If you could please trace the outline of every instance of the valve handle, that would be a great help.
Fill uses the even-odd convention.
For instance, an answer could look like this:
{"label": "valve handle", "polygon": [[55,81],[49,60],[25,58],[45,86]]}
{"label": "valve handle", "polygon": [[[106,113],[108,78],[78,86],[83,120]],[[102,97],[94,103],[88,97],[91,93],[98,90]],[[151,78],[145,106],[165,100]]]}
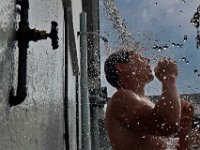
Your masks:
{"label": "valve handle", "polygon": [[54,21],[52,21],[51,24],[51,32],[48,34],[47,35],[50,39],[51,37],[52,43],[52,45],[53,49],[57,49],[59,45],[58,44],[58,39],[59,41],[58,34],[58,28],[57,30],[58,23]]}

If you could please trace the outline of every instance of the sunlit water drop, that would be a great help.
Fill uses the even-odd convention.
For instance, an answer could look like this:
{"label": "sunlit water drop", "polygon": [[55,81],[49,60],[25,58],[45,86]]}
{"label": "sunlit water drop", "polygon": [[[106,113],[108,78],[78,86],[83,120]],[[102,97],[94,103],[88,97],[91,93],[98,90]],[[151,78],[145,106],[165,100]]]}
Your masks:
{"label": "sunlit water drop", "polygon": [[186,58],[184,57],[183,56],[182,61],[186,61]]}

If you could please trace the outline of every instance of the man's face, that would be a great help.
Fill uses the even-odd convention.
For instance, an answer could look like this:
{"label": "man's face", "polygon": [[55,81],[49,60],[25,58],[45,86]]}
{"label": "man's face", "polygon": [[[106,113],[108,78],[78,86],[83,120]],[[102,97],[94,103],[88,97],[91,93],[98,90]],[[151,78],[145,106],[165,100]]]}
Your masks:
{"label": "man's face", "polygon": [[131,74],[133,78],[137,78],[140,82],[144,82],[147,83],[153,80],[154,76],[153,77],[152,71],[150,67],[150,59],[148,58],[143,57],[139,54],[134,52],[130,52],[129,55],[129,59],[127,63],[126,62],[127,68],[127,75],[131,76]]}

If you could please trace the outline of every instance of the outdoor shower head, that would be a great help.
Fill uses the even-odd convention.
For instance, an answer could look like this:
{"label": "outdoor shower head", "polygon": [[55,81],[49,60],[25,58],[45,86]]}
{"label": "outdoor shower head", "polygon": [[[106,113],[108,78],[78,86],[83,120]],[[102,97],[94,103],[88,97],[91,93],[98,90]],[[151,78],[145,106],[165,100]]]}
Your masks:
{"label": "outdoor shower head", "polygon": [[78,37],[80,35],[93,35],[98,37],[104,41],[104,42],[108,43],[108,39],[105,37],[100,35],[99,33],[95,32],[79,32],[81,31],[77,32]]}

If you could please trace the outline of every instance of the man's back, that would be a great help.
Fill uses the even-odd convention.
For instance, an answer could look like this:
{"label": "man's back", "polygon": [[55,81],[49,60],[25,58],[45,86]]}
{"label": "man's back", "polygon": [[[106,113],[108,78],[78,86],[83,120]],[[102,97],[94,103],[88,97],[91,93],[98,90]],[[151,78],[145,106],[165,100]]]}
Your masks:
{"label": "man's back", "polygon": [[[114,150],[165,150],[166,148],[165,144],[162,137],[150,135],[145,133],[145,128],[149,128],[144,124],[144,119],[148,118],[148,114],[153,110],[154,104],[151,102],[146,98],[142,98],[138,96],[132,92],[128,91],[133,98],[130,100],[131,99],[125,100],[127,99],[123,95],[124,92],[126,96],[127,95],[127,90],[118,90],[114,95],[108,103],[108,104],[106,112],[106,125],[110,141]],[[127,119],[130,118],[127,113],[128,111],[126,110],[131,110],[130,115],[132,115],[131,120]],[[141,114],[141,109],[144,113],[144,118]],[[118,98],[122,96],[124,98],[120,99]],[[128,108],[131,107],[130,109]]]}

